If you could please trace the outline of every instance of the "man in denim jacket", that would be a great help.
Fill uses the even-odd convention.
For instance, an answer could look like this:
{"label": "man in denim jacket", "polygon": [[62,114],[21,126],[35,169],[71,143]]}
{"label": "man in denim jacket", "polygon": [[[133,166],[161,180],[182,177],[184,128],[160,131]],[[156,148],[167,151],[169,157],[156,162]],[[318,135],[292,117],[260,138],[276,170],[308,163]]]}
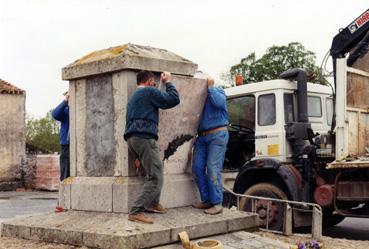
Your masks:
{"label": "man in denim jacket", "polygon": [[208,77],[207,81],[208,87],[208,95],[207,97],[198,129],[198,136],[195,142],[194,147],[192,170],[201,198],[201,202],[193,205],[196,208],[205,209],[205,213],[214,215],[222,212],[222,205],[223,197],[221,173],[224,161],[227,143],[228,143],[229,136],[227,128],[228,122],[228,115],[226,103],[226,96],[224,90],[214,86],[214,79]]}

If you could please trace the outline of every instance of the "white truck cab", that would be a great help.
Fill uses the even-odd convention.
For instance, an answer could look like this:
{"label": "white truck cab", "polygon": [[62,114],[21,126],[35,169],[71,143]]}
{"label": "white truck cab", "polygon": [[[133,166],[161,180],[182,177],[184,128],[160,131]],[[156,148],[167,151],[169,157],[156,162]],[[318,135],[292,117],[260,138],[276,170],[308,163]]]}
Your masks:
{"label": "white truck cab", "polygon": [[[290,143],[286,139],[285,124],[296,121],[297,113],[297,106],[295,93],[297,89],[296,83],[291,81],[279,79],[243,85],[225,89],[227,99],[230,127],[234,127],[234,129],[251,128],[254,132],[254,156],[246,155],[246,159],[273,158],[282,162],[289,162],[292,156]],[[318,84],[308,83],[308,116],[312,129],[320,134],[326,134],[331,127],[333,109],[332,92],[331,87]]]}

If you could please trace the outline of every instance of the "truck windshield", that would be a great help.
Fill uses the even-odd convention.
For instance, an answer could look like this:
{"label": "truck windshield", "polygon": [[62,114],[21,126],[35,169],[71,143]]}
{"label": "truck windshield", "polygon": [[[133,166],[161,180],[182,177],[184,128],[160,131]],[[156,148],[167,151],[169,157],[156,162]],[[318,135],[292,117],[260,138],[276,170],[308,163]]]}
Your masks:
{"label": "truck windshield", "polygon": [[252,95],[247,95],[245,96],[233,98],[227,100],[227,105],[229,117],[229,122],[232,124],[240,125],[241,126],[250,128],[255,129],[255,97]]}

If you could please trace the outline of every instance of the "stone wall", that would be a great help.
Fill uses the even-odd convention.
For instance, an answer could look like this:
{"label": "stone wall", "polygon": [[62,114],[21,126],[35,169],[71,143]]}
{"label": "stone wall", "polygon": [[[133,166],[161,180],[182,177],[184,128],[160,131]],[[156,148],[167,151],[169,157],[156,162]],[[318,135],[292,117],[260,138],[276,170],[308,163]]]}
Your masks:
{"label": "stone wall", "polygon": [[17,183],[21,178],[21,169],[22,163],[25,163],[26,156],[25,153],[25,95],[21,94],[0,94],[0,159],[0,190],[8,190],[10,184],[14,188],[19,183]]}
{"label": "stone wall", "polygon": [[35,188],[36,168],[36,163],[37,155],[35,154],[27,154],[26,157],[26,162],[23,164],[22,169],[22,173],[21,171],[22,176],[23,184],[26,189],[33,189]]}

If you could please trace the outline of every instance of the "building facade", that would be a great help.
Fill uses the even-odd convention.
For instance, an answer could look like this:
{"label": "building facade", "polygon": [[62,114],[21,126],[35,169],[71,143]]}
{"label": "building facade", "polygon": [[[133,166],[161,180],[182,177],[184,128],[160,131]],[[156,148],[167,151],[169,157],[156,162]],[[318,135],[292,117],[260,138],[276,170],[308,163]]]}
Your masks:
{"label": "building facade", "polygon": [[21,178],[22,180],[22,166],[25,162],[26,157],[25,146],[25,101],[26,95],[25,91],[5,81],[0,79],[0,191],[8,190],[12,190],[22,185]]}

